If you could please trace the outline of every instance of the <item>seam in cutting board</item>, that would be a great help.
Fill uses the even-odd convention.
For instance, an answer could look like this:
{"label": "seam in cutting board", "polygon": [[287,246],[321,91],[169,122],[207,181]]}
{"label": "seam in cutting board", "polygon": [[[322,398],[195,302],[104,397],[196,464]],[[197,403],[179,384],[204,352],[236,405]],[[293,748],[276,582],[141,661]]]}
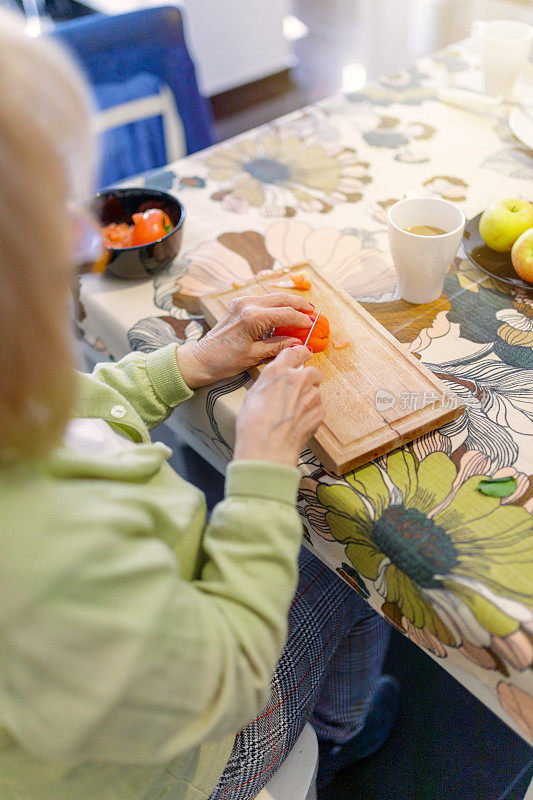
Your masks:
{"label": "seam in cutting board", "polygon": [[401,436],[402,436],[398,430],[394,428],[390,422],[388,422],[380,413],[380,416],[387,427],[388,426],[392,431],[392,432],[396,434],[397,436],[401,438]]}

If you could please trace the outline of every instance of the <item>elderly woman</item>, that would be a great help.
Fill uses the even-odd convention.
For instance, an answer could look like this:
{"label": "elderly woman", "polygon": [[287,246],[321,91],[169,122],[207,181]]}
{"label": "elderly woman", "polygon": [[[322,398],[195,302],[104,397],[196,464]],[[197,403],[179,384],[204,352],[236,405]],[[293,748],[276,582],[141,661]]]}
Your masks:
{"label": "elderly woman", "polygon": [[[301,449],[323,419],[317,369],[300,370],[309,352],[289,338],[263,340],[263,332],[277,325],[309,326],[307,301],[286,294],[240,300],[202,342],[164,348],[148,355],[133,352],[117,364],[100,365],[91,376],[74,373],[68,309],[76,255],[87,259],[87,244],[72,235],[70,203],[90,195],[93,160],[86,92],[74,66],[49,42],[29,40],[16,18],[0,12],[0,596],[0,795],[3,800],[222,800],[251,800],[283,761],[308,718],[319,733],[322,784],[341,767],[378,749],[393,725],[398,688],[380,673],[387,640],[385,623],[342,582],[307,552],[299,556],[302,528],[295,506],[299,480],[296,464]],[[247,396],[237,421],[234,459],[228,468],[224,498],[207,522],[203,494],[178,476],[166,463],[171,451],[149,439],[149,432],[199,387],[275,355]],[[89,230],[78,218],[75,231]]]}

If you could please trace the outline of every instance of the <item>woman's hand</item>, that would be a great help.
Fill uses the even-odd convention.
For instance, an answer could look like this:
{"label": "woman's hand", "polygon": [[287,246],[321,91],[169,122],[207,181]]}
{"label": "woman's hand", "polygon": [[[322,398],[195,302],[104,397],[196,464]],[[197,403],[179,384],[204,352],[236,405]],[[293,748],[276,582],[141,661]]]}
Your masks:
{"label": "woman's hand", "polygon": [[319,388],[321,373],[314,366],[299,370],[309,357],[309,350],[301,344],[284,350],[266,367],[248,393],[237,417],[234,459],[253,459],[270,461],[296,466],[302,449],[324,419],[324,411]]}
{"label": "woman's hand", "polygon": [[186,384],[192,389],[209,384],[221,378],[235,375],[250,367],[275,356],[283,349],[294,344],[300,344],[300,340],[286,336],[263,338],[264,333],[277,326],[290,326],[302,328],[311,328],[311,319],[301,311],[313,311],[314,307],[301,297],[284,293],[277,293],[253,297],[244,297],[233,300],[223,318],[199,341],[186,343],[177,349],[177,358],[179,369]]}

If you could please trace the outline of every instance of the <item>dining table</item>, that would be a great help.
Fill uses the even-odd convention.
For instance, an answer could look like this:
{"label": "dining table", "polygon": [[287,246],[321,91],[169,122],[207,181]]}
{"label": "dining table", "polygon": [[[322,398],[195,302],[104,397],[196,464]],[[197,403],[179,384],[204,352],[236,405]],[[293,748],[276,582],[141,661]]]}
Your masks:
{"label": "dining table", "polygon": [[[105,358],[118,359],[131,351],[149,352],[164,345],[200,339],[207,329],[197,298],[242,283],[265,270],[279,270],[305,261],[352,296],[462,401],[466,412],[446,425],[341,476],[329,473],[308,448],[300,456],[301,483],[298,501],[306,545],[386,619],[462,683],[527,742],[533,743],[533,291],[500,283],[470,261],[461,248],[446,277],[442,294],[435,302],[415,305],[400,299],[387,239],[387,210],[407,194],[448,199],[462,209],[469,220],[501,197],[532,199],[533,150],[515,137],[509,125],[510,104],[464,107],[444,100],[446,87],[482,91],[480,60],[471,40],[464,40],[351,92],[336,95],[127,182],[159,188],[176,195],[187,209],[181,252],[159,272],[146,280],[126,280],[91,272],[81,276],[76,321],[81,336]],[[222,472],[232,456],[235,419],[252,379],[244,373],[195,392],[193,398],[174,411],[167,424]],[[507,478],[504,497],[483,493],[479,484],[488,478]],[[405,392],[405,409],[419,400]],[[533,84],[524,83],[523,92],[533,94]]]}

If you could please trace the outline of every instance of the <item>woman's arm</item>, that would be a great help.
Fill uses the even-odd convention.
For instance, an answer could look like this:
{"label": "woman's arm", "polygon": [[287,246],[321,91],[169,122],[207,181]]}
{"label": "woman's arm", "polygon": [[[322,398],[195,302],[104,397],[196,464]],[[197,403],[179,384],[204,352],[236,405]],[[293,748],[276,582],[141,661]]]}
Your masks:
{"label": "woman's arm", "polygon": [[[179,564],[170,547],[154,536],[181,511],[185,498],[158,495],[152,486],[61,482],[20,515],[19,523],[8,526],[14,542],[6,541],[6,553],[20,554],[20,563],[8,564],[9,574],[19,577],[12,587],[37,585],[32,603],[25,601],[4,625],[0,694],[2,701],[2,723],[14,739],[38,757],[51,760],[114,761],[142,764],[162,763],[209,740],[219,740],[252,719],[265,701],[270,679],[285,640],[287,610],[296,583],[301,524],[295,505],[300,475],[295,466],[300,448],[324,416],[318,389],[319,373],[313,368],[298,370],[307,357],[305,347],[290,349],[270,364],[250,391],[238,427],[240,460],[229,465],[225,500],[216,507],[202,538],[200,577],[192,584],[181,579]],[[46,530],[36,532],[30,510],[49,520]],[[256,435],[259,424],[266,434]]]}
{"label": "woman's arm", "polygon": [[51,552],[62,573],[3,629],[3,667],[0,671],[2,722],[12,738],[35,756],[52,761],[114,761],[141,764],[162,763],[205,742],[236,731],[256,714],[266,698],[269,682],[286,635],[286,612],[295,586],[297,554],[301,538],[301,523],[294,507],[300,474],[292,467],[243,461],[230,465],[225,500],[216,508],[204,535],[204,564],[200,579],[192,585],[182,580],[174,553],[162,542],[149,537],[161,514],[150,498],[149,487],[125,487],[115,495],[65,495],[54,498],[63,511],[61,523],[41,532],[41,547],[31,549],[39,564],[48,566]]}
{"label": "woman's arm", "polygon": [[176,406],[190,398],[193,392],[184,380],[179,369],[176,355],[177,347],[173,343],[165,347],[148,354],[132,352],[116,363],[106,362],[96,365],[91,378],[112,388],[118,392],[117,402],[122,398],[132,406],[149,429],[154,427],[165,420]]}
{"label": "woman's arm", "polygon": [[310,318],[297,309],[311,310],[312,306],[301,297],[281,293],[256,297],[246,297],[233,301],[224,317],[202,340],[177,346],[172,344],[147,355],[137,352],[131,353],[117,363],[103,363],[96,366],[93,375],[95,379],[117,390],[123,398],[133,406],[148,428],[152,428],[168,417],[172,409],[192,396],[192,390],[209,384],[221,378],[232,376],[268,358],[272,358],[285,348],[300,341],[291,337],[271,337],[263,339],[264,333],[271,328],[282,325],[292,325],[304,328],[311,326]]}

